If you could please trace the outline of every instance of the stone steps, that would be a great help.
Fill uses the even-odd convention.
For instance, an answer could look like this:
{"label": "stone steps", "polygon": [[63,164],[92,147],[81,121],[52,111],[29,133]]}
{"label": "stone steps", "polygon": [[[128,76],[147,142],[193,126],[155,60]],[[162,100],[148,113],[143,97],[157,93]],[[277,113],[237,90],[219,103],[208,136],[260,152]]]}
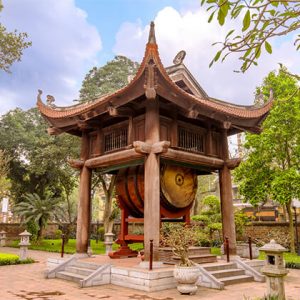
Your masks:
{"label": "stone steps", "polygon": [[[203,255],[189,255],[189,259],[194,262],[198,264],[209,263],[213,263],[217,261],[217,257],[215,255],[209,254],[205,254]],[[177,262],[181,259],[180,258],[176,256],[172,256],[172,261]]]}
{"label": "stone steps", "polygon": [[65,271],[71,273],[77,274],[85,276],[89,276],[91,274],[95,271],[94,269],[90,269],[79,267],[73,266],[69,266],[65,268]]}
{"label": "stone steps", "polygon": [[251,281],[255,281],[254,280],[253,276],[247,275],[246,274],[244,269],[242,269],[238,268],[236,263],[232,262],[230,263],[217,264],[211,265],[203,266],[207,271],[219,281],[223,283],[225,286],[228,285],[242,283]]}
{"label": "stone steps", "polygon": [[56,273],[56,277],[62,279],[75,282],[78,283],[80,283],[80,281],[85,279],[86,276],[74,273],[72,273],[64,271],[60,271]]}
{"label": "stone steps", "polygon": [[220,270],[231,269],[237,268],[237,265],[235,263],[231,262],[232,263],[226,263],[222,264],[218,263],[214,264],[204,265],[203,266],[207,271],[211,272]]}
{"label": "stone steps", "polygon": [[72,263],[72,265],[70,266],[76,267],[90,269],[95,270],[99,268],[99,265],[98,264],[90,263],[79,260],[75,261],[77,262]]}
{"label": "stone steps", "polygon": [[210,272],[213,276],[219,279],[222,278],[227,277],[231,277],[235,276],[244,275],[245,273],[245,271],[241,269],[226,269],[224,270],[219,270]]}
{"label": "stone steps", "polygon": [[248,275],[240,275],[238,276],[234,276],[222,278],[219,278],[220,281],[224,283],[225,287],[227,285],[237,284],[247,282],[253,281],[253,277]]}
{"label": "stone steps", "polygon": [[64,269],[57,272],[56,273],[56,277],[62,279],[75,282],[81,284],[82,281],[84,281],[100,267],[99,265],[82,261],[78,260],[77,260],[66,266],[65,267]]}

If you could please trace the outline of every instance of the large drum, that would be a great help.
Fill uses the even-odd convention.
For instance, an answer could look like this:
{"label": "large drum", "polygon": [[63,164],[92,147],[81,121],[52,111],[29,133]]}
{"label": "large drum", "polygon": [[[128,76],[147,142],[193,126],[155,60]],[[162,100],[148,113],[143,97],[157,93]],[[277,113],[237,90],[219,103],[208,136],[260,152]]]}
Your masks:
{"label": "large drum", "polygon": [[[160,203],[161,215],[162,217],[175,218],[186,215],[192,205],[196,195],[197,187],[197,176],[193,169],[172,165],[166,165],[161,166],[160,189]],[[120,170],[118,174],[116,185],[116,191],[123,206],[126,207],[132,217],[143,217],[144,209],[144,168],[141,164],[140,166],[132,167]]]}

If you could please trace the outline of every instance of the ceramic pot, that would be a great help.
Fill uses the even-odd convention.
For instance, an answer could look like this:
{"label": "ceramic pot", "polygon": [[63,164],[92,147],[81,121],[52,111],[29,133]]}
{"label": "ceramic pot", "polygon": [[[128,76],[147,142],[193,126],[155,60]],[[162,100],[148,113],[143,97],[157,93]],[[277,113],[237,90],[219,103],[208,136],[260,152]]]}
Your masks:
{"label": "ceramic pot", "polygon": [[179,266],[175,265],[174,270],[174,277],[178,283],[177,288],[178,291],[182,294],[188,294],[192,295],[196,294],[197,290],[197,286],[196,283],[199,277],[200,273],[199,269],[195,266],[187,267]]}

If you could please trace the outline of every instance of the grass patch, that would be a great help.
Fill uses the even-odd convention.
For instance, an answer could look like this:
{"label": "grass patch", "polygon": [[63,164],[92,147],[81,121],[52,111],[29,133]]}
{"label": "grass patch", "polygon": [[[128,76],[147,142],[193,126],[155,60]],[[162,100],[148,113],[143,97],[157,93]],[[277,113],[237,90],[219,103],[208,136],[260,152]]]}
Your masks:
{"label": "grass patch", "polygon": [[211,254],[219,256],[221,256],[221,248],[215,247],[211,247]]}
{"label": "grass patch", "polygon": [[[61,239],[51,240],[53,239],[45,239],[37,243],[32,243],[29,247],[29,249],[34,250],[46,251],[51,252],[55,252],[60,253],[61,251],[61,243],[62,243]],[[91,240],[91,245],[93,254],[105,254],[105,247],[104,242],[100,241],[97,244],[95,240]],[[64,251],[64,253],[70,254],[74,254],[76,251],[76,240],[74,239],[70,239],[68,243],[69,244],[65,244]],[[134,250],[139,250],[143,249],[143,244],[141,243],[137,243],[130,245],[130,248]],[[14,240],[16,241],[11,242],[10,247],[13,247],[18,248],[19,240]],[[113,250],[117,250],[120,246],[117,244],[113,244]]]}
{"label": "grass patch", "polygon": [[[295,263],[300,264],[300,256],[296,255],[298,254],[289,253],[291,252],[287,252],[282,256],[284,256],[284,260],[288,263]],[[261,252],[260,253],[258,259],[263,260],[265,260],[265,253]]]}
{"label": "grass patch", "polygon": [[25,264],[33,263],[34,261],[33,259],[29,258],[26,259],[21,261],[19,258],[19,256],[12,254],[0,253],[0,266],[7,265]]}

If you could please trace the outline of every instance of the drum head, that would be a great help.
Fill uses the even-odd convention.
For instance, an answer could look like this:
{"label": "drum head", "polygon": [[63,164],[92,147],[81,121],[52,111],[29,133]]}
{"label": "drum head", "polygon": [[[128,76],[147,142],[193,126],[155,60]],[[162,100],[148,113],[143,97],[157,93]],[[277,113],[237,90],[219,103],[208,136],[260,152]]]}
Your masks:
{"label": "drum head", "polygon": [[192,169],[179,166],[171,165],[165,165],[162,167],[161,178],[161,191],[166,200],[174,207],[179,208],[184,208],[191,204],[194,200],[196,195],[197,187],[197,176]]}

